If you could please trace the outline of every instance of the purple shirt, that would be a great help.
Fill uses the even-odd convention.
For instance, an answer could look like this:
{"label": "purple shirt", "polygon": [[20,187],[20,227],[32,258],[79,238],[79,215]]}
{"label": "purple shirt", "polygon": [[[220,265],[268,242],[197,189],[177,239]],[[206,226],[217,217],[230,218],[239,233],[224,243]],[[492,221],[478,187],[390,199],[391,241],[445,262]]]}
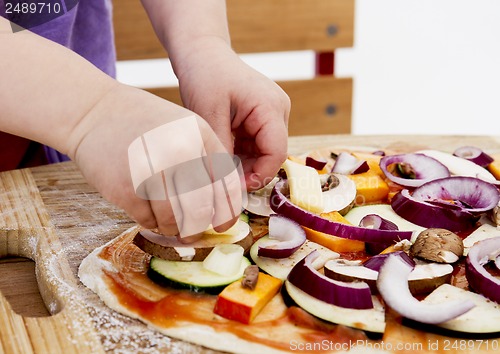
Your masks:
{"label": "purple shirt", "polygon": [[[63,15],[43,24],[30,28],[31,31],[41,36],[58,43],[72,50],[85,58],[108,75],[115,77],[116,71],[115,65],[116,59],[112,21],[112,5],[111,0],[81,0],[70,10]],[[51,148],[46,147],[46,152],[49,162],[59,162],[68,160],[67,156],[63,155]],[[0,16],[6,17],[4,0],[0,0]]]}

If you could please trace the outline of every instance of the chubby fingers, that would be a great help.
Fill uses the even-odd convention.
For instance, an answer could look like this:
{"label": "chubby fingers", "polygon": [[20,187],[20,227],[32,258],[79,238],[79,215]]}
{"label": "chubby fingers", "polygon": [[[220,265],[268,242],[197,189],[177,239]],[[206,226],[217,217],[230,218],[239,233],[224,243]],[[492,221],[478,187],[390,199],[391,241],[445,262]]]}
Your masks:
{"label": "chubby fingers", "polygon": [[232,158],[229,154],[221,153],[214,153],[179,164],[162,172],[168,200],[152,200],[151,205],[157,221],[159,231],[165,234],[177,231],[179,239],[184,242],[189,242],[195,240],[207,229],[211,226],[217,231],[225,231],[236,222],[241,211],[243,194],[241,185],[242,175],[235,166]]}
{"label": "chubby fingers", "polygon": [[287,138],[288,140],[287,127],[285,121],[277,119],[273,120],[265,120],[259,130],[254,132],[250,131],[251,139],[246,138],[239,144],[238,149],[246,159],[244,159],[246,184],[249,190],[255,190],[261,188],[273,179],[287,156]]}
{"label": "chubby fingers", "polygon": [[214,214],[212,220],[212,224],[216,232],[222,232],[230,228],[238,219],[243,207],[244,203],[243,197],[246,196],[246,191],[243,172],[241,164],[238,158],[234,159],[228,154],[216,154],[210,156],[212,183],[214,191]]}

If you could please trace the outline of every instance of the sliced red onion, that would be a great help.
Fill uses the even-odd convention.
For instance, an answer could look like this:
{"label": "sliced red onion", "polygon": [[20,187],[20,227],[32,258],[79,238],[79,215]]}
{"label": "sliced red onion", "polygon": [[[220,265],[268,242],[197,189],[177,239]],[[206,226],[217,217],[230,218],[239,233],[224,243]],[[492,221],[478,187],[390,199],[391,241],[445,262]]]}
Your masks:
{"label": "sliced red onion", "polygon": [[327,303],[346,308],[359,309],[368,309],[373,308],[373,304],[369,286],[363,282],[343,282],[331,279],[322,274],[313,268],[312,264],[319,255],[319,251],[315,250],[305,257],[294,266],[290,272],[287,279],[293,285],[310,295],[318,299]]}
{"label": "sliced red onion", "polygon": [[317,231],[325,233],[339,237],[367,242],[386,243],[398,242],[405,239],[410,241],[413,231],[384,230],[379,230],[350,225],[325,219],[319,216],[301,208],[295,205],[283,194],[283,190],[287,188],[287,180],[282,180],[277,182],[271,195],[270,203],[272,210],[279,214],[287,217],[295,221],[301,225]]}
{"label": "sliced red onion", "polygon": [[305,165],[311,167],[317,170],[321,170],[326,166],[327,162],[325,159],[318,159],[308,156],[309,157],[306,157]]}
{"label": "sliced red onion", "polygon": [[383,230],[398,230],[398,226],[391,221],[385,219],[378,215],[374,214],[366,214],[360,221],[359,226],[362,227]]}
{"label": "sliced red onion", "polygon": [[391,202],[391,206],[396,213],[405,219],[413,223],[423,227],[432,228],[437,227],[447,229],[453,232],[457,232],[471,229],[475,224],[479,218],[466,210],[452,207],[446,207],[427,202],[421,201],[414,198],[410,195],[409,191],[405,189],[395,195]]}
{"label": "sliced red onion", "polygon": [[492,157],[482,151],[480,148],[472,146],[463,146],[458,148],[454,151],[453,155],[473,162],[482,167],[486,167],[495,160]]}
{"label": "sliced red onion", "polygon": [[[435,159],[422,154],[410,153],[408,154],[391,155],[380,158],[380,167],[381,169],[388,179],[398,184],[409,187],[417,187],[425,183],[435,179],[442,178],[450,176],[450,173],[447,167]],[[410,169],[414,175],[414,178],[409,178],[399,177],[389,172],[388,167],[393,164],[404,164]]]}
{"label": "sliced red onion", "polygon": [[497,269],[500,270],[500,255],[496,257],[494,262]]}
{"label": "sliced red onion", "polygon": [[[379,216],[375,214],[366,214],[360,221],[359,226],[369,228],[381,230],[399,230],[398,226],[392,222]],[[395,243],[392,242],[390,243],[376,243],[366,242],[365,247],[367,252],[372,255],[377,254],[381,252],[385,249]]]}
{"label": "sliced red onion", "polygon": [[411,294],[408,283],[408,278],[414,267],[409,264],[397,255],[390,255],[381,267],[377,281],[377,287],[386,304],[403,316],[409,319],[423,323],[433,324],[437,324],[445,322],[455,318],[467,312],[476,305],[471,301],[449,301],[444,303],[432,304],[419,301]]}
{"label": "sliced red onion", "polygon": [[407,220],[424,227],[435,227],[444,228],[454,232],[463,231],[472,228],[478,219],[480,213],[493,209],[498,203],[500,196],[498,189],[492,184],[473,177],[449,177],[429,182],[415,189],[411,195],[409,191],[405,189],[394,196],[391,203],[393,210],[399,215]]}
{"label": "sliced red onion", "polygon": [[397,251],[395,252],[380,254],[374,256],[365,261],[362,265],[367,268],[371,269],[378,272],[384,263],[390,255],[394,255],[399,257],[407,263],[412,267],[415,267],[415,263],[413,259],[408,256],[404,251]]}
{"label": "sliced red onion", "polygon": [[457,177],[446,178],[429,182],[413,191],[412,196],[419,200],[431,202],[450,201],[472,213],[479,213],[488,211],[494,208],[498,203],[500,199],[500,194],[497,188],[493,185],[480,179],[472,177],[465,177],[455,176]]}
{"label": "sliced red onion", "polygon": [[374,155],[380,156],[384,156],[386,155],[385,151],[381,150],[377,150],[371,153]]}
{"label": "sliced red onion", "polygon": [[346,152],[342,152],[338,154],[332,169],[331,172],[336,173],[347,175],[352,174],[356,174],[368,171],[369,167],[368,163],[364,160],[360,160],[353,155]]}
{"label": "sliced red onion", "polygon": [[271,215],[269,219],[269,238],[270,242],[259,246],[257,255],[261,257],[276,258],[287,258],[303,245],[306,240],[306,235],[304,229],[296,222],[286,217],[278,215]]}
{"label": "sliced red onion", "polygon": [[494,301],[500,304],[500,279],[493,276],[484,268],[484,265],[493,259],[498,259],[498,255],[500,252],[500,237],[496,237],[484,240],[477,243],[471,248],[466,259],[466,277],[470,286],[473,290]]}

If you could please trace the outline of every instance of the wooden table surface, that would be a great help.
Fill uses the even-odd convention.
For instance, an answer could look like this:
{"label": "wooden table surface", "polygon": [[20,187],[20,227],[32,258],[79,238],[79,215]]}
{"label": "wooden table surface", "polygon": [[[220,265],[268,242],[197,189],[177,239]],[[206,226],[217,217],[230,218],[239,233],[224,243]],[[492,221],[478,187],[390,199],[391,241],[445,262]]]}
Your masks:
{"label": "wooden table surface", "polygon": [[[0,173],[0,353],[35,352],[67,353],[100,352],[136,349],[139,342],[144,353],[148,347],[153,351],[210,351],[184,343],[168,340],[146,328],[139,322],[110,314],[97,297],[82,285],[77,278],[77,268],[83,258],[95,248],[112,239],[130,227],[134,225],[123,212],[102,199],[94,189],[87,185],[72,162],[23,170]],[[500,137],[464,136],[359,136],[335,135],[331,136],[310,136],[290,138],[289,149],[290,154],[297,154],[317,148],[332,146],[369,146],[375,149],[391,149],[401,151],[411,151],[421,148],[433,148],[451,152],[459,146],[474,145],[494,154],[500,154]]]}

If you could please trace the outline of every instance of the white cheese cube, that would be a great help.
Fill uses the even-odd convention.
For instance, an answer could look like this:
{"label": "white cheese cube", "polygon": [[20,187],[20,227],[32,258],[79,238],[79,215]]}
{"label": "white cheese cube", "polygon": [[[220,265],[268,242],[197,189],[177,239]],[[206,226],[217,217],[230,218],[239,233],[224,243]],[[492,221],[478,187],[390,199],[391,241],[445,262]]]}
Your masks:
{"label": "white cheese cube", "polygon": [[314,213],[320,213],[324,211],[323,198],[321,184],[318,172],[313,168],[294,162],[290,160],[286,160],[282,166],[287,175],[289,185],[291,202],[300,207]]}

